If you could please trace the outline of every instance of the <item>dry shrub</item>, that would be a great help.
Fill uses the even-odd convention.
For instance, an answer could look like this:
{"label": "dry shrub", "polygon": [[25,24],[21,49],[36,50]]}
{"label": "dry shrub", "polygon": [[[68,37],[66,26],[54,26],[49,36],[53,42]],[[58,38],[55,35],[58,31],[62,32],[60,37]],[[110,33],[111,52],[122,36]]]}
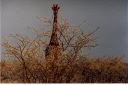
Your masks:
{"label": "dry shrub", "polygon": [[122,75],[126,67],[125,66],[121,58],[115,57],[109,57],[107,58],[98,58],[88,59],[84,62],[83,67],[84,68],[82,73],[84,76],[83,81],[86,82],[103,82],[101,83],[110,82],[115,82],[115,83],[119,82],[123,82],[123,75]]}
{"label": "dry shrub", "polygon": [[[62,50],[62,55],[58,56],[58,60],[51,60],[53,59],[46,60],[44,55],[45,51],[44,50],[47,45],[48,45],[47,41],[44,41],[44,36],[48,38],[51,32],[46,32],[42,34],[36,31],[37,35],[37,37],[33,39],[31,39],[21,36],[17,34],[15,35],[11,35],[15,40],[15,42],[11,42],[7,40],[3,42],[2,46],[4,47],[4,52],[5,56],[10,57],[11,60],[6,60],[5,58],[5,61],[1,62],[1,68],[2,66],[1,73],[1,81],[4,82],[20,82],[29,83],[33,82],[34,83],[38,82],[45,83],[61,83],[82,82],[128,82],[127,79],[126,81],[128,75],[124,77],[123,73],[125,69],[124,63],[123,62],[120,58],[116,57],[100,58],[89,58],[86,56],[82,56],[81,50],[84,48],[93,47],[94,47],[98,44],[95,43],[95,39],[93,35],[97,30],[97,29],[90,33],[81,33],[77,26],[77,28],[75,28],[71,26],[65,21],[63,23],[59,24],[59,28],[58,39],[60,44],[61,52]],[[51,25],[50,21],[48,21],[50,24]]]}
{"label": "dry shrub", "polygon": [[85,60],[82,59],[84,58],[79,58],[76,60],[72,61],[71,57],[69,60],[67,56],[61,56],[61,58],[60,58],[54,62],[50,62],[45,60],[42,60],[40,63],[37,59],[37,62],[34,58],[32,61],[26,61],[26,70],[23,70],[23,68],[21,64],[15,61],[8,63],[8,61],[1,64],[2,68],[2,82],[24,82],[28,83],[32,82],[39,83],[72,83],[76,82],[83,83],[94,83],[98,82],[100,83],[104,83],[109,82],[107,83],[113,82],[117,83],[122,82],[127,82],[127,78],[123,75],[123,73],[125,69],[124,63],[122,62],[120,58],[108,58],[104,59],[98,58],[92,58],[92,59],[84,57]]}

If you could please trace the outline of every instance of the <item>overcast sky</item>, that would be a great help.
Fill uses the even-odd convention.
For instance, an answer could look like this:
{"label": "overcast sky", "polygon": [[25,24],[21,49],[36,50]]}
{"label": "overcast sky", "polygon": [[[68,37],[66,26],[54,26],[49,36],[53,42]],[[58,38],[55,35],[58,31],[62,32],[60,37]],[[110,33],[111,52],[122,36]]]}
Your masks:
{"label": "overcast sky", "polygon": [[[1,7],[2,3],[1,5],[1,0],[0,1],[0,36],[1,34],[1,19],[2,15],[1,17],[2,11],[2,7],[1,9],[2,5]],[[0,47],[0,60],[1,58],[1,45]],[[1,41],[1,35],[0,37],[0,43]]]}
{"label": "overcast sky", "polygon": [[[98,46],[96,48],[89,50],[89,54],[92,55],[100,56],[109,55],[121,55],[126,57],[124,58],[128,60],[128,34],[128,25],[125,23],[128,23],[128,18],[127,14],[128,14],[127,4],[128,0],[2,0],[2,26],[2,37],[8,36],[10,34],[16,33],[28,36],[32,36],[32,32],[30,28],[35,28],[39,29],[42,24],[37,17],[51,17],[52,13],[51,9],[49,8],[51,7],[53,3],[57,3],[61,6],[59,15],[69,20],[73,25],[77,25],[81,24],[86,19],[86,23],[81,26],[81,30],[85,32],[90,32],[97,28],[99,25],[100,29],[96,34]],[[43,31],[47,28],[43,28],[41,30]]]}

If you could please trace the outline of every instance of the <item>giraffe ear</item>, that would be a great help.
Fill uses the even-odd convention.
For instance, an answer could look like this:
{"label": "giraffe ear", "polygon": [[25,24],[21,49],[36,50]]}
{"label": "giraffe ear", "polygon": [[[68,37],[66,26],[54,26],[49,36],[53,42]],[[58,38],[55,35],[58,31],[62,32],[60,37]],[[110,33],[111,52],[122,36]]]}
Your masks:
{"label": "giraffe ear", "polygon": [[54,4],[52,8],[51,6],[52,10],[54,10]]}
{"label": "giraffe ear", "polygon": [[61,7],[58,7],[58,11],[60,8]]}

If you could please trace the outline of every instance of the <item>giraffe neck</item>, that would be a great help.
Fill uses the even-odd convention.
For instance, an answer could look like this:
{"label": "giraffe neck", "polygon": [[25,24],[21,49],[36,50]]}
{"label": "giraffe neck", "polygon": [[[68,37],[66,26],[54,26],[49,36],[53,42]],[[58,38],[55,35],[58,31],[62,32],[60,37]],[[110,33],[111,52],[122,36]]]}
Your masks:
{"label": "giraffe neck", "polygon": [[52,9],[53,11],[54,17],[53,24],[53,28],[51,38],[49,45],[59,46],[58,37],[57,38],[58,25],[58,19],[57,21],[58,17],[58,12],[59,8],[58,5],[53,5]]}

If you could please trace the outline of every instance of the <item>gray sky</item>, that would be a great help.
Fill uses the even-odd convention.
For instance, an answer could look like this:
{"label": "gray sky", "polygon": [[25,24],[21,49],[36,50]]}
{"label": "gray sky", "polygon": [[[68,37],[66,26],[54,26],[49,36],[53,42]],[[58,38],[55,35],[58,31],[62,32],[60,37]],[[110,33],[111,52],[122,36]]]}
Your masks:
{"label": "gray sky", "polygon": [[[1,0],[0,1],[0,36],[1,34],[1,20],[2,8],[1,9],[2,5],[1,7],[2,3],[1,5]],[[0,50],[0,60],[1,58],[1,49]],[[0,43],[1,41],[1,36],[0,38]],[[0,47],[1,48],[1,45]]]}
{"label": "gray sky", "polygon": [[[128,23],[128,18],[127,13],[128,15],[127,3],[126,3],[128,0],[2,0],[2,37],[8,36],[8,35],[13,33],[17,33],[28,36],[32,36],[32,31],[28,28],[39,28],[42,24],[37,17],[51,17],[52,13],[50,8],[53,3],[57,3],[61,6],[60,15],[64,18],[68,19],[71,24],[76,25],[80,25],[78,24],[82,23],[85,19],[87,22],[81,26],[82,31],[89,32],[94,31],[92,30],[96,29],[99,25],[100,29],[96,34],[98,46],[95,48],[88,51],[92,55],[102,56],[105,55],[119,55],[128,56],[128,37],[128,28],[127,30],[128,26],[126,23]],[[43,31],[47,28],[43,28],[41,30]],[[128,57],[124,58],[128,60]]]}

